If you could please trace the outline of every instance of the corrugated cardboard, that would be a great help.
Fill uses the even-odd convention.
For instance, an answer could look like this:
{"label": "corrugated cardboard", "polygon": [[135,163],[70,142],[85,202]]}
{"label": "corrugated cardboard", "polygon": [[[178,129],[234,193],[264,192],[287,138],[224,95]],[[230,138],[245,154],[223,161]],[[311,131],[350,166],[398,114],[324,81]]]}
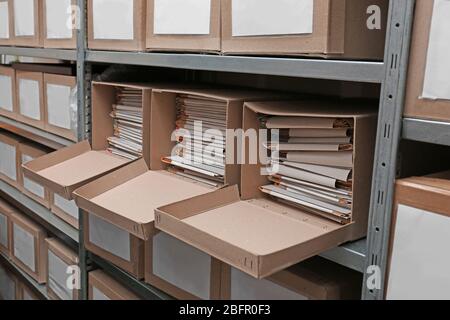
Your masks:
{"label": "corrugated cardboard", "polygon": [[24,282],[20,282],[19,284],[18,291],[18,300],[42,300],[33,290],[33,289],[27,286]]}
{"label": "corrugated cardboard", "polygon": [[18,291],[19,282],[16,276],[11,272],[4,266],[0,263],[0,300],[14,300],[18,299],[18,297],[19,289]]}
{"label": "corrugated cardboard", "polygon": [[[386,299],[426,299],[448,299],[449,295],[446,288],[450,282],[446,271],[450,263],[447,252],[448,233],[447,228],[450,221],[450,170],[428,176],[408,178],[396,181],[396,187],[392,223],[388,267],[388,274],[386,282]],[[413,274],[414,282],[407,281]],[[422,290],[414,290],[418,285]]]}
{"label": "corrugated cardboard", "polygon": [[5,45],[11,45],[13,44],[14,34],[14,26],[13,15],[12,0],[0,0],[0,5],[5,6],[7,6],[8,27],[9,31],[8,37],[4,38],[0,37],[0,45],[4,46]]}
{"label": "corrugated cardboard", "polygon": [[[14,212],[18,211],[6,202],[0,198],[0,240],[1,238],[0,245],[0,252],[6,256],[9,257],[11,253],[11,240],[12,242],[11,235],[12,230],[11,221],[11,216]],[[4,240],[6,240],[6,246],[3,244]],[[6,233],[3,232],[6,231]]]}
{"label": "corrugated cardboard", "polygon": [[27,188],[27,179],[30,184],[36,184],[35,182],[23,176],[22,167],[23,156],[31,157],[31,158],[35,159],[45,155],[50,152],[50,150],[34,143],[29,142],[21,141],[19,147],[19,161],[20,165],[18,167],[21,178],[21,191],[26,195],[37,202],[47,208],[50,208],[50,193],[47,188],[43,187],[43,192],[44,196],[37,194]]}
{"label": "corrugated cardboard", "polygon": [[[11,258],[14,263],[15,264],[39,283],[42,284],[46,282],[47,266],[47,262],[45,256],[45,244],[46,230],[23,215],[18,213],[13,213],[11,216],[12,227],[11,244]],[[34,252],[34,260],[35,270],[33,270],[28,266],[23,263],[20,259],[16,257],[17,253],[15,250],[15,240],[14,225],[16,225],[22,229],[34,239],[34,247],[29,247],[29,250]],[[29,243],[30,246],[33,244]]]}
{"label": "corrugated cardboard", "polygon": [[[34,11],[33,15],[34,23],[34,28],[33,35],[27,36],[18,35],[18,30],[15,26],[14,31],[14,38],[13,43],[15,46],[34,47],[43,47],[43,41],[41,25],[42,9],[42,0],[33,0],[33,6],[32,10]],[[18,7],[16,10],[16,5],[15,0],[11,1],[13,10],[13,14],[15,17],[24,13]],[[16,19],[14,19],[14,23],[17,23]],[[31,23],[31,20],[28,21]]]}
{"label": "corrugated cardboard", "polygon": [[89,289],[88,294],[89,300],[141,300],[140,298],[105,273],[100,270],[97,270],[89,272]]}
{"label": "corrugated cardboard", "polygon": [[154,34],[154,28],[155,0],[147,0],[147,24],[146,31],[147,35],[146,40],[146,48],[155,51],[183,51],[206,52],[219,52],[221,48],[221,29],[220,0],[211,0],[211,4],[210,27],[209,34],[196,35],[188,34]]}
{"label": "corrugated cardboard", "polygon": [[[146,25],[145,21],[146,5],[145,0],[133,0],[133,40],[96,39],[94,37],[94,24],[96,23],[94,20],[93,5],[94,1],[100,1],[98,0],[88,0],[88,49],[108,50],[131,51],[145,51],[145,29]],[[119,22],[124,20],[119,14],[113,14],[105,10],[100,14],[109,15],[111,20]],[[107,6],[111,5],[106,0],[101,0]]]}
{"label": "corrugated cardboard", "polygon": [[[72,250],[56,239],[52,238],[47,238],[46,242],[48,253],[52,252],[57,257],[62,260],[64,264],[67,264],[67,266],[78,266],[79,262],[78,255]],[[54,300],[61,300],[65,297],[62,297],[52,289],[50,282],[51,274],[50,276],[51,269],[50,260],[47,254],[47,263],[48,267],[47,280],[47,292],[50,297]],[[78,300],[79,296],[79,290],[73,289],[72,292],[72,300]],[[72,275],[67,274],[67,278]]]}
{"label": "corrugated cardboard", "polygon": [[428,45],[429,41],[432,18],[433,7],[434,1],[422,0],[418,0],[416,4],[414,24],[410,54],[409,68],[407,82],[405,108],[404,115],[408,117],[433,120],[438,120],[450,122],[450,101],[446,100],[432,100],[422,98],[422,92],[424,84],[424,78],[426,65]]}
{"label": "corrugated cardboard", "polygon": [[[70,37],[55,36],[49,35],[48,31],[48,21],[50,18],[48,14],[61,17],[58,19],[59,25],[53,27],[58,27],[62,29],[67,27],[68,21],[75,21],[76,17],[74,17],[75,13],[74,14],[70,7],[65,8],[64,6],[59,7],[57,11],[55,7],[52,7],[53,3],[58,0],[44,0],[42,6],[42,15],[43,45],[45,48],[76,49],[76,30],[74,27],[70,32]],[[73,6],[77,5],[77,0],[68,0],[68,3]]]}
{"label": "corrugated cardboard", "polygon": [[[79,229],[79,215],[78,217],[79,212],[78,208],[73,200],[68,200],[56,194],[51,193],[50,198],[50,208],[53,213],[64,221],[71,225],[76,229]],[[76,206],[76,215],[74,210]],[[70,208],[71,209],[67,209],[67,207]]]}
{"label": "corrugated cardboard", "polygon": [[[17,189],[20,190],[22,183],[22,179],[19,168],[20,166],[20,156],[19,147],[21,140],[19,137],[5,131],[0,131],[0,143],[5,145],[8,149],[8,153],[3,150],[0,154],[0,179],[6,182]],[[15,170],[15,174],[11,172]]]}
{"label": "corrugated cardboard", "polygon": [[[7,96],[2,96],[0,99],[0,115],[13,119],[17,119],[18,109],[16,91],[15,69],[8,67],[0,66],[0,77],[6,82],[10,81],[11,91],[7,93],[10,94],[12,105],[12,111],[6,109],[10,107],[6,105],[2,105],[2,101],[5,101],[6,104],[10,102],[6,102]],[[1,84],[2,88],[0,90],[2,92],[7,90],[7,84]]]}
{"label": "corrugated cardboard", "polygon": [[266,279],[262,280],[255,279],[225,264],[222,265],[222,275],[221,298],[227,300],[283,300],[287,299],[292,300],[360,300],[361,292],[362,275],[359,273],[318,257],[314,257],[294,266],[279,272]]}
{"label": "corrugated cardboard", "polygon": [[373,108],[365,108],[362,102],[357,107],[326,101],[304,101],[295,102],[262,102],[246,103],[244,112],[243,129],[259,128],[257,113],[272,115],[316,117],[349,117],[355,120],[353,183],[354,192],[351,223],[343,225],[268,199],[259,191],[259,187],[267,183],[267,177],[260,175],[260,164],[254,165],[246,164],[242,165],[241,187],[242,198],[236,185],[204,195],[156,209],[155,224],[157,228],[257,278],[267,277],[290,266],[348,241],[364,237],[367,229],[375,135],[376,131],[376,114]]}
{"label": "corrugated cardboard", "polygon": [[[293,35],[232,37],[232,0],[222,0],[222,52],[227,53],[260,54],[275,55],[310,55],[314,56],[359,59],[369,59],[382,60],[384,55],[385,36],[389,0],[314,0],[313,29],[313,34]],[[370,5],[378,5],[381,9],[381,30],[369,30],[366,23],[369,16],[366,11]],[[265,23],[276,23],[275,19]]]}
{"label": "corrugated cardboard", "polygon": [[[17,97],[18,111],[17,120],[24,123],[41,129],[45,129],[45,109],[43,89],[43,73],[39,72],[34,72],[16,71],[16,79]],[[26,102],[27,99],[37,99],[30,102],[31,103],[39,102],[39,113],[37,114],[37,118],[32,118],[23,114],[23,106]],[[31,81],[38,84],[38,91],[32,93],[39,96],[34,96],[29,92],[22,92],[21,87],[21,81]]]}

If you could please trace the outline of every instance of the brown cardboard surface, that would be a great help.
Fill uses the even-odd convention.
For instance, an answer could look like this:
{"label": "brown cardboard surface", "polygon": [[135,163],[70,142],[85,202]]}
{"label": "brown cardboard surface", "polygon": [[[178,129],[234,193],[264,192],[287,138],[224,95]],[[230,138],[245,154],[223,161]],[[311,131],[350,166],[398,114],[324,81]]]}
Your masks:
{"label": "brown cardboard surface", "polygon": [[48,122],[47,94],[47,85],[50,84],[60,85],[67,86],[73,89],[76,87],[76,77],[70,76],[57,75],[49,74],[44,74],[44,85],[43,89],[44,95],[45,113],[46,111],[45,120],[45,130],[47,131],[68,139],[77,143],[78,139],[76,130],[63,128],[52,125]]}
{"label": "brown cardboard surface", "polygon": [[19,282],[18,300],[25,300],[26,295],[27,296],[31,297],[32,300],[42,300],[34,291],[23,282]]}
{"label": "brown cardboard surface", "polygon": [[72,200],[72,192],[79,187],[101,176],[126,164],[127,160],[115,156],[103,151],[93,150],[87,140],[74,145],[54,152],[29,162],[23,165],[24,175],[47,187],[52,191],[59,194],[68,200]]}
{"label": "brown cardboard surface", "polygon": [[0,64],[0,75],[7,76],[11,78],[12,90],[11,94],[12,94],[13,107],[13,111],[11,112],[8,111],[0,108],[0,115],[13,119],[17,119],[18,109],[16,90],[15,70],[13,68],[9,67],[1,66]]}
{"label": "brown cardboard surface", "polygon": [[[16,119],[20,122],[36,127],[40,129],[45,129],[45,113],[46,115],[45,108],[44,100],[43,81],[43,73],[39,72],[31,72],[16,70],[16,85],[17,99],[16,97],[17,105],[17,109],[18,113]],[[40,99],[40,120],[37,120],[29,118],[20,114],[20,79],[25,79],[37,81],[39,83]]]}
{"label": "brown cardboard surface", "polygon": [[35,242],[34,240],[35,248],[34,246],[35,256],[35,267],[36,271],[34,272],[28,267],[15,257],[14,252],[14,228],[11,229],[11,258],[15,265],[16,265],[29,275],[39,283],[42,284],[46,282],[47,266],[47,260],[44,255],[46,254],[45,247],[46,230],[32,221],[23,215],[19,213],[13,213],[11,216],[11,221],[12,225],[17,224],[25,230],[34,236]]}
{"label": "brown cardboard surface", "polygon": [[51,212],[53,213],[61,219],[69,224],[73,227],[78,230],[79,228],[79,220],[75,218],[61,208],[57,206],[56,205],[54,201],[54,194],[50,192],[50,197],[49,199]]}
{"label": "brown cardboard surface", "polygon": [[[41,26],[42,28],[42,32],[43,44],[44,48],[48,48],[69,49],[76,49],[76,29],[74,28],[72,32],[72,39],[51,39],[47,37],[47,25],[46,20],[47,22],[46,9],[47,2],[48,1],[44,0],[42,4],[42,22]],[[71,5],[76,7],[77,1],[75,0],[71,0]]]}
{"label": "brown cardboard surface", "polygon": [[154,0],[146,0],[147,2],[146,31],[146,48],[155,51],[183,51],[206,52],[219,52],[221,48],[221,9],[220,0],[211,0],[211,12],[210,35],[162,35],[154,34]]}
{"label": "brown cardboard surface", "polygon": [[407,81],[405,108],[404,115],[408,117],[433,120],[438,120],[450,122],[450,101],[446,100],[430,100],[421,98],[423,88],[428,48],[430,30],[431,26],[433,7],[434,1],[424,0],[417,0],[416,5],[414,23],[410,53],[409,67]]}
{"label": "brown cardboard surface", "polygon": [[12,0],[0,0],[0,2],[7,2],[8,4],[9,18],[8,16],[9,22],[9,39],[0,39],[0,45],[2,46],[7,45],[5,46],[12,45],[13,45],[14,37],[14,21],[13,19],[14,15],[13,16]]}
{"label": "brown cardboard surface", "polygon": [[49,60],[41,59],[42,61],[36,58],[37,61],[23,63],[21,62],[16,62],[12,64],[12,68],[17,71],[38,72],[50,74],[64,75],[69,76],[74,76],[76,73],[76,66],[70,64],[66,64],[61,60]]}
{"label": "brown cardboard surface", "polygon": [[89,288],[88,294],[89,300],[93,300],[93,289],[94,287],[101,291],[105,295],[112,300],[141,300],[140,298],[104,272],[100,270],[90,271],[88,276],[89,278]]}
{"label": "brown cardboard surface", "polygon": [[7,221],[8,229],[7,242],[8,240],[8,246],[6,247],[0,244],[0,252],[7,256],[8,257],[10,257],[11,253],[11,244],[12,238],[11,240],[12,231],[11,218],[12,214],[17,212],[17,210],[5,201],[1,199],[0,200],[0,214],[6,217]]}
{"label": "brown cardboard surface", "polygon": [[[232,0],[222,0],[222,52],[227,53],[292,55],[311,55],[315,56],[360,59],[371,59],[382,60],[384,53],[384,44],[388,7],[388,0],[373,1],[369,0],[314,0],[314,18],[313,33],[304,35],[257,36],[241,37],[232,37],[232,31],[231,12]],[[366,23],[368,17],[366,10],[371,5],[378,5],[382,11],[382,30],[368,30]]]}
{"label": "brown cardboard surface", "polygon": [[[43,47],[43,41],[41,25],[42,11],[42,0],[34,0],[34,25],[35,25],[34,29],[35,33],[34,36],[14,36],[12,44],[16,46],[33,47]],[[10,1],[11,5],[14,11],[14,1]]]}
{"label": "brown cardboard surface", "polygon": [[[359,300],[361,295],[361,286],[362,278],[361,274],[319,257],[314,257],[294,266],[279,272],[266,279],[289,290],[297,293],[309,299],[316,300]],[[224,264],[222,266],[222,273],[221,298],[227,300],[231,298],[231,266]]]}
{"label": "brown cardboard surface", "polygon": [[19,175],[21,176],[21,191],[30,198],[34,200],[42,205],[47,208],[50,208],[50,193],[46,187],[44,193],[45,195],[43,199],[28,190],[24,187],[23,174],[21,162],[22,158],[22,155],[32,156],[35,159],[45,155],[50,152],[50,149],[44,148],[37,144],[26,141],[21,141],[19,145],[19,156],[18,160],[20,164],[18,167],[19,171]]}
{"label": "brown cardboard surface", "polygon": [[[72,250],[58,240],[54,238],[48,238],[44,241],[46,242],[47,250],[52,252],[69,266],[78,265],[79,263],[78,255]],[[48,283],[49,281],[49,276],[47,272],[47,291],[48,295],[52,297],[52,299],[56,300],[60,300],[56,293],[51,289]],[[79,296],[79,290],[73,289],[73,300],[78,300]],[[48,266],[48,253],[46,253],[47,264]]]}
{"label": "brown cardboard surface", "polygon": [[[9,276],[14,283],[15,285],[15,296],[13,300],[20,300],[21,297],[19,289],[20,289],[20,282],[19,280],[13,271],[11,267],[6,265],[0,264],[0,268],[4,269],[7,275],[8,276]],[[0,301],[5,300],[5,297],[2,297],[1,293],[0,295]]]}
{"label": "brown cardboard surface", "polygon": [[[19,137],[6,131],[1,130],[0,133],[0,141],[7,144],[12,146],[15,147],[16,151],[16,180],[11,179],[7,176],[0,173],[0,179],[4,181],[19,190],[21,189],[22,181],[22,177],[20,173],[20,169],[19,169],[21,164],[20,157],[20,147],[19,147],[21,140]],[[0,157],[2,156],[1,154]]]}
{"label": "brown cardboard surface", "polygon": [[134,26],[134,40],[110,40],[94,39],[93,22],[93,0],[88,0],[88,48],[96,50],[107,50],[130,51],[144,51],[145,47],[146,9],[146,0],[134,0],[134,20],[133,18]]}

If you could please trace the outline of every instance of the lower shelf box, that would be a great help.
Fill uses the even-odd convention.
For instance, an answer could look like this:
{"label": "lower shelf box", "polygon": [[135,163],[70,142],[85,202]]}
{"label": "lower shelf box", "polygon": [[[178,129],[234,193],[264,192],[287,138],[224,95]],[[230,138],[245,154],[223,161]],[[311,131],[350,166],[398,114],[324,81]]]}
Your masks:
{"label": "lower shelf box", "polygon": [[89,300],[141,300],[140,298],[102,271],[100,270],[97,270],[89,272],[88,279],[89,283],[88,290],[88,296]]}
{"label": "lower shelf box", "polygon": [[10,272],[2,265],[0,263],[0,300],[15,300],[17,299],[18,291],[18,285],[19,283],[16,277]]}

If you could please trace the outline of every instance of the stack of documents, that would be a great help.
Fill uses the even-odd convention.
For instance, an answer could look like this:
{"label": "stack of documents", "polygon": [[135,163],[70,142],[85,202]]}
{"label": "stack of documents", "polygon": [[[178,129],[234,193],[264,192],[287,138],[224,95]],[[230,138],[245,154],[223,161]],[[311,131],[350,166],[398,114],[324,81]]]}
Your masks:
{"label": "stack of documents", "polygon": [[143,136],[142,90],[130,88],[116,88],[116,104],[112,106],[113,111],[110,114],[114,122],[114,136],[108,138],[109,150],[112,154],[118,155],[126,158],[132,160],[142,157],[143,153],[143,148],[142,144]]}
{"label": "stack of documents", "polygon": [[216,99],[189,95],[178,95],[176,102],[177,106],[176,133],[177,144],[173,151],[171,156],[163,158],[163,162],[171,165],[171,170],[176,173],[185,176],[214,185],[218,185],[223,184],[225,172],[226,132],[226,113],[227,103]]}
{"label": "stack of documents", "polygon": [[343,224],[351,222],[352,202],[353,135],[353,119],[310,118],[306,117],[260,117],[261,125],[271,131],[272,140],[264,144],[270,153],[269,178],[270,184],[261,187],[261,191],[280,200]]}

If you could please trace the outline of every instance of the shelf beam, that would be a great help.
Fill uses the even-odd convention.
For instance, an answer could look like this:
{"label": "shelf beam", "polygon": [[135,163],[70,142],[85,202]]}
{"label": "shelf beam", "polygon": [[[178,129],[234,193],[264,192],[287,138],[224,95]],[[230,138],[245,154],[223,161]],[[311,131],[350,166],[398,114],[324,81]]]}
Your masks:
{"label": "shelf beam", "polygon": [[404,139],[405,139],[448,146],[450,146],[450,122],[443,122],[423,120],[406,118],[407,119],[403,119],[403,132],[402,134]]}
{"label": "shelf beam", "polygon": [[86,61],[90,62],[103,63],[135,65],[209,71],[244,73],[322,79],[374,83],[381,83],[384,77],[384,64],[380,62],[335,60],[294,58],[254,57],[209,55],[203,54],[184,54],[162,53],[127,52],[93,51],[89,50],[86,53]]}
{"label": "shelf beam", "polygon": [[0,46],[0,54],[5,55],[22,56],[26,57],[43,58],[50,59],[67,60],[76,61],[76,50],[51,49],[41,48],[14,47]]}

